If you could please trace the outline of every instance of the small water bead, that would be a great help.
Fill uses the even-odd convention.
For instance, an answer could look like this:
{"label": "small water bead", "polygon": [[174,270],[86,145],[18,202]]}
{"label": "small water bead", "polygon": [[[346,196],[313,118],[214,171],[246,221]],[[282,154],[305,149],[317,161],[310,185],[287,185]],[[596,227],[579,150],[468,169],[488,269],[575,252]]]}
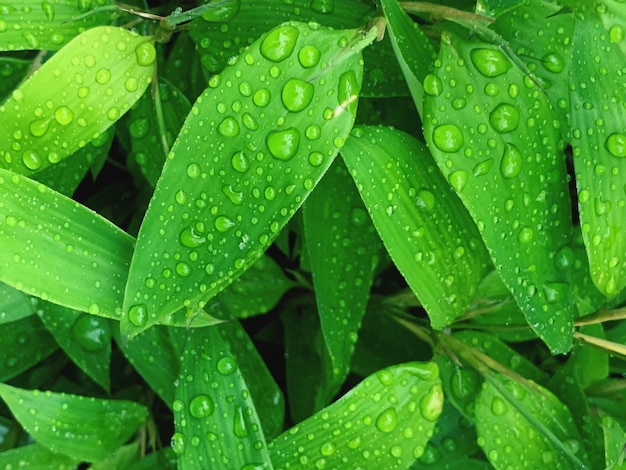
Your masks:
{"label": "small water bead", "polygon": [[299,131],[294,126],[288,129],[279,131],[270,131],[267,136],[266,143],[272,156],[279,160],[286,161],[290,159],[296,155],[300,143],[301,135]]}
{"label": "small water bead", "polygon": [[239,84],[238,88],[240,93],[245,97],[247,97],[251,96],[253,91],[250,83],[246,81],[244,81]]}
{"label": "small water bead", "polygon": [[138,327],[142,327],[146,325],[148,318],[148,314],[147,307],[143,304],[138,304],[131,307],[128,312],[128,317],[130,322],[134,325]]}
{"label": "small water bead", "polygon": [[300,49],[298,55],[298,59],[303,68],[310,68],[315,66],[318,64],[321,57],[321,53],[317,47],[310,45],[306,45]]}
{"label": "small water bead", "polygon": [[547,70],[554,73],[558,73],[562,72],[565,67],[565,61],[562,56],[556,53],[548,53],[542,57],[541,62],[542,66]]}
{"label": "small water bead", "polygon": [[315,125],[309,125],[305,130],[305,136],[310,140],[318,140],[321,136],[321,129],[319,126]]}
{"label": "small water bead", "polygon": [[283,104],[288,111],[295,112],[299,112],[305,109],[309,105],[312,100],[314,92],[314,89],[312,84],[299,79],[291,79],[286,82],[282,89],[281,97]]}
{"label": "small water bead", "polygon": [[441,80],[437,76],[432,74],[428,74],[424,79],[423,83],[424,91],[428,94],[432,96],[438,96],[442,93],[443,89],[443,84]]}
{"label": "small water bead", "polygon": [[60,106],[54,111],[54,116],[57,122],[61,125],[65,126],[69,124],[73,121],[74,114],[70,108],[66,106]]}
{"label": "small water bead", "polygon": [[270,91],[264,88],[258,90],[254,93],[253,100],[254,104],[259,107],[264,107],[268,105],[270,101],[271,97],[271,95]]}
{"label": "small water bead", "polygon": [[533,240],[534,233],[533,229],[529,227],[522,227],[519,233],[518,238],[519,242],[524,243],[529,243]]}
{"label": "small water bead", "polygon": [[606,139],[605,143],[605,147],[613,156],[618,157],[626,157],[626,135],[619,133],[613,133]]}
{"label": "small water bead", "polygon": [[222,135],[226,137],[236,137],[240,132],[240,127],[237,121],[233,117],[227,116],[222,121],[218,127],[218,132]]}
{"label": "small water bead", "polygon": [[283,26],[273,30],[263,39],[260,48],[261,54],[267,59],[274,62],[279,62],[289,57],[294,49],[298,38],[299,32],[297,28],[293,26]]}
{"label": "small water bead", "polygon": [[22,36],[26,41],[31,48],[34,49],[39,49],[40,45],[39,41],[36,36],[29,32],[25,31],[22,34]]}
{"label": "small water bead", "polygon": [[508,133],[513,131],[518,127],[520,119],[519,111],[513,106],[509,104],[504,103],[497,106],[489,115],[489,121],[492,127],[499,133]]}
{"label": "small water bead", "polygon": [[39,155],[35,151],[31,150],[28,150],[23,153],[22,160],[23,164],[30,170],[35,171],[39,169],[43,165],[43,161]]}
{"label": "small water bead", "polygon": [[233,358],[229,357],[223,357],[218,361],[217,365],[217,369],[220,374],[226,376],[231,375],[237,371],[238,367],[237,362]]}
{"label": "small water bead", "polygon": [[154,46],[151,42],[146,41],[136,46],[135,51],[136,60],[138,65],[143,66],[150,66],[155,62],[156,58],[156,50]]}
{"label": "small water bead", "polygon": [[498,85],[497,85],[493,83],[490,83],[486,85],[485,84],[484,91],[487,96],[494,97],[498,95],[500,90],[499,89]]}
{"label": "small water bead", "polygon": [[95,56],[91,55],[92,54],[87,54],[84,59],[84,62],[87,67],[91,68],[95,66],[96,64],[96,60]]}
{"label": "small water bead", "polygon": [[419,407],[422,415],[426,420],[433,422],[440,416],[443,406],[443,393],[441,385],[434,385],[420,401]]}
{"label": "small water bead", "polygon": [[608,214],[611,210],[612,206],[610,201],[606,200],[602,200],[601,198],[597,197],[594,200],[594,210],[596,215],[598,216],[602,216]]}
{"label": "small water bead", "polygon": [[523,158],[520,152],[514,144],[506,143],[500,166],[500,171],[503,177],[508,179],[516,177],[521,171],[523,164]]}
{"label": "small water bead", "polygon": [[491,408],[492,413],[497,416],[502,416],[506,414],[509,410],[507,403],[501,398],[497,396],[493,398]]}
{"label": "small water bead", "polygon": [[471,60],[474,65],[481,74],[489,78],[496,77],[506,73],[512,66],[512,65],[508,58],[501,51],[494,49],[478,48],[472,50],[470,53]]}
{"label": "small water bead", "polygon": [[99,69],[96,74],[95,79],[97,83],[103,85],[109,82],[111,78],[111,72],[110,70],[105,68],[106,69]]}
{"label": "small water bead", "polygon": [[456,152],[461,149],[464,143],[463,135],[461,129],[453,124],[444,124],[436,127],[433,132],[433,142],[438,149],[444,152]]}
{"label": "small water bead", "polygon": [[119,118],[121,114],[119,108],[115,107],[111,107],[107,112],[107,118],[111,121],[115,121]]}
{"label": "small water bead", "polygon": [[468,180],[468,173],[463,170],[459,170],[450,174],[448,178],[450,184],[458,193],[462,192]]}
{"label": "small water bead", "polygon": [[205,394],[199,394],[192,399],[189,404],[189,411],[191,415],[195,418],[200,419],[208,417],[212,415],[215,409],[215,404],[212,398]]}
{"label": "small water bead", "polygon": [[557,250],[554,257],[554,263],[556,268],[560,270],[567,270],[571,269],[574,265],[575,260],[574,253],[571,247],[566,245]]}

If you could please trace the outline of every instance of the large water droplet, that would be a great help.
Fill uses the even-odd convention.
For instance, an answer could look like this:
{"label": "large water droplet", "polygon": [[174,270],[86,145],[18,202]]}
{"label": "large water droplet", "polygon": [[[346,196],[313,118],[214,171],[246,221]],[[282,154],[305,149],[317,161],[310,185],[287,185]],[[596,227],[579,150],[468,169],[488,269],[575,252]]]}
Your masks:
{"label": "large water droplet", "polygon": [[260,107],[264,107],[268,105],[271,98],[271,94],[269,90],[262,88],[264,89],[260,89],[255,92],[253,97],[253,101],[255,105]]}
{"label": "large water droplet", "polygon": [[222,357],[217,364],[217,369],[220,374],[225,376],[230,375],[236,372],[238,368],[237,362],[233,358],[229,357]]}
{"label": "large water droplet", "polygon": [[377,418],[375,424],[378,429],[383,432],[387,433],[391,432],[396,428],[398,423],[397,414],[395,408],[391,407],[382,412]]}
{"label": "large water droplet", "polygon": [[146,305],[142,304],[136,304],[129,309],[128,314],[129,321],[134,325],[138,327],[144,327],[147,323],[148,317],[148,313]]}
{"label": "large water droplet", "polygon": [[54,18],[56,13],[55,8],[53,4],[49,2],[44,0],[41,4],[41,6],[47,19],[51,22]]}
{"label": "large water droplet", "polygon": [[245,173],[250,167],[250,163],[242,150],[233,154],[231,161],[233,168],[237,171],[241,173]]}
{"label": "large water droplet", "polygon": [[[360,87],[359,82],[354,71],[350,70],[341,75],[339,79],[338,89],[338,93],[337,97],[338,101],[339,109],[348,109],[352,114],[356,114],[357,104],[357,100]],[[336,116],[339,111],[338,109],[335,113]]]}
{"label": "large water droplet", "polygon": [[309,68],[313,67],[318,64],[321,57],[321,53],[317,47],[310,45],[306,45],[300,49],[298,55],[298,59],[301,65],[305,68]]}
{"label": "large water droplet", "polygon": [[464,140],[462,132],[455,124],[444,124],[436,127],[433,132],[433,140],[436,147],[443,152],[455,152],[461,149],[464,143]]}
{"label": "large water droplet", "polygon": [[432,74],[428,74],[424,79],[423,83],[424,91],[428,94],[434,96],[438,96],[442,93],[443,89],[443,85],[441,80],[436,76]]}
{"label": "large water droplet", "polygon": [[106,69],[100,69],[97,71],[95,79],[97,83],[103,85],[109,82],[111,78],[111,72],[110,70],[105,68]]}
{"label": "large water droplet", "polygon": [[283,104],[288,111],[297,112],[304,110],[310,103],[313,97],[314,89],[312,84],[299,79],[290,79],[283,87],[281,96]]}
{"label": "large water droplet", "polygon": [[180,433],[173,433],[170,444],[173,451],[178,454],[182,454],[184,452],[185,448],[185,441],[184,436]]}
{"label": "large water droplet", "polygon": [[605,144],[606,149],[615,157],[626,157],[626,135],[618,133],[613,133],[606,139]]}
{"label": "large water droplet", "polygon": [[506,143],[500,166],[500,170],[503,177],[508,179],[513,178],[519,174],[522,168],[523,162],[523,157],[515,145],[508,143]]}
{"label": "large water droplet", "polygon": [[215,2],[215,6],[202,13],[202,18],[209,22],[227,22],[236,16],[239,11],[241,0],[232,0],[225,2]]}
{"label": "large water droplet", "polygon": [[215,403],[211,397],[205,394],[199,394],[192,399],[189,404],[189,411],[192,416],[199,419],[204,418],[211,416],[214,411],[215,407]]}
{"label": "large water droplet", "polygon": [[110,342],[111,337],[108,320],[93,315],[85,314],[80,316],[74,323],[71,330],[71,334],[75,341],[85,350],[91,352],[97,352],[105,348]]}
{"label": "large water droplet", "polygon": [[459,193],[463,190],[468,180],[468,173],[463,170],[459,170],[454,172],[449,175],[448,179],[452,187]]}
{"label": "large water droplet", "polygon": [[503,103],[497,106],[489,115],[489,120],[492,127],[499,133],[506,133],[514,131],[519,125],[520,118],[518,110],[510,104]]}
{"label": "large water droplet", "polygon": [[222,192],[226,195],[233,204],[237,205],[241,205],[243,202],[244,196],[243,192],[234,190],[232,185],[224,185],[222,188]]}
{"label": "large water droplet", "polygon": [[29,130],[32,135],[36,137],[40,137],[46,134],[48,130],[50,122],[50,119],[46,118],[41,119],[37,119],[32,121],[29,125]]}
{"label": "large water droplet", "polygon": [[42,167],[43,161],[39,155],[35,151],[31,150],[28,150],[23,153],[22,160],[23,164],[29,169],[35,171]]}
{"label": "large water droplet", "polygon": [[266,139],[266,143],[271,154],[276,158],[283,161],[287,161],[296,155],[299,145],[301,136],[299,131],[293,127],[288,129],[280,131],[270,131]]}
{"label": "large water droplet", "polygon": [[324,14],[328,14],[334,12],[334,0],[311,0],[310,6],[313,11]]}
{"label": "large water droplet", "polygon": [[501,416],[505,415],[508,411],[508,406],[506,402],[502,399],[501,398],[497,396],[493,398],[491,408],[492,413],[497,416]]}
{"label": "large water droplet", "polygon": [[154,46],[151,42],[144,42],[136,46],[135,50],[136,60],[138,65],[143,66],[150,66],[155,62],[156,58],[156,50]]}
{"label": "large water droplet", "polygon": [[221,232],[226,232],[231,229],[235,226],[235,222],[231,219],[229,217],[225,216],[221,215],[223,216],[218,216],[215,220],[214,224],[216,229]]}
{"label": "large water droplet", "polygon": [[532,228],[526,226],[521,228],[518,237],[519,242],[524,243],[529,243],[533,240],[534,232]]}
{"label": "large water droplet", "polygon": [[542,57],[541,62],[544,68],[549,71],[554,73],[558,73],[562,72],[565,66],[565,62],[562,56],[556,53],[551,52],[547,54]]}
{"label": "large water droplet", "polygon": [[443,392],[440,384],[436,384],[429,391],[420,401],[419,407],[422,415],[427,421],[436,421],[441,413],[443,405]]}
{"label": "large water droplet", "polygon": [[482,75],[490,78],[499,76],[507,72],[512,66],[512,65],[508,58],[500,50],[481,48],[477,48],[470,52],[471,61]]}
{"label": "large water droplet", "polygon": [[70,108],[66,106],[59,106],[55,111],[54,116],[57,122],[61,125],[65,126],[69,124],[73,121],[74,114]]}
{"label": "large water droplet", "polygon": [[240,127],[237,121],[233,117],[227,116],[222,121],[218,127],[218,130],[220,134],[226,137],[234,137],[238,135],[240,131]]}
{"label": "large water droplet", "polygon": [[434,194],[430,191],[425,189],[422,189],[417,192],[416,203],[417,207],[423,210],[428,211],[432,210],[435,204],[435,198]]}
{"label": "large water droplet", "polygon": [[267,59],[274,62],[279,62],[289,57],[293,51],[299,34],[297,27],[286,25],[272,31],[264,38],[261,44],[260,49],[261,54]]}

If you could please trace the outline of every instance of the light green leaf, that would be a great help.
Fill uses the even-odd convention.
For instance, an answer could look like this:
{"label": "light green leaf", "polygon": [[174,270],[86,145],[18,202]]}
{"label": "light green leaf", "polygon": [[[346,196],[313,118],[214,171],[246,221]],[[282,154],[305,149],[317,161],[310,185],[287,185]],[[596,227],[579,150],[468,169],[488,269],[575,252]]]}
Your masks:
{"label": "light green leaf", "polygon": [[622,470],[626,469],[625,448],[624,446],[626,442],[626,434],[616,420],[609,416],[602,416],[602,426],[605,448],[605,464],[607,470]]}
{"label": "light green leaf", "polygon": [[7,470],[15,468],[26,468],[30,470],[48,470],[52,468],[56,470],[75,470],[80,462],[76,459],[69,457],[65,455],[53,452],[40,444],[36,443],[8,450],[0,453],[0,468]]}
{"label": "light green leaf", "polygon": [[479,443],[488,459],[496,469],[517,468],[522,464],[529,468],[567,468],[588,469],[583,443],[573,421],[570,411],[548,390],[536,384],[526,385],[496,373],[487,379],[475,402],[476,428]]}
{"label": "light green leaf", "polygon": [[140,449],[140,443],[136,441],[128,445],[118,448],[113,454],[106,458],[95,463],[89,467],[89,470],[127,470],[133,464],[141,460]]}
{"label": "light green leaf", "polygon": [[189,330],[188,339],[181,362],[181,368],[173,407],[176,433],[172,436],[172,448],[178,455],[178,466],[181,470],[204,468],[229,470],[235,468],[272,468],[263,432],[245,376],[229,344],[229,336],[234,333],[232,325],[225,324],[213,327]]}
{"label": "light green leaf", "polygon": [[624,53],[611,41],[611,37],[595,14],[590,14],[575,22],[572,50],[572,62],[577,65],[572,68],[570,79],[572,141],[581,229],[589,260],[591,275],[596,286],[608,298],[612,298],[626,286],[626,238],[622,229],[626,214],[623,189],[626,183],[626,176],[623,170],[626,153],[626,113],[621,105],[626,99],[626,89],[623,82]]}
{"label": "light green leaf", "polygon": [[0,238],[2,246],[0,253],[0,280],[24,292],[73,309],[110,318],[119,318],[123,290],[133,245],[133,239],[108,221],[85,207],[28,178],[0,169]]}
{"label": "light green leaf", "polygon": [[0,325],[4,323],[16,321],[29,316],[35,313],[35,306],[29,297],[20,291],[4,283],[0,283]]}
{"label": "light green leaf", "polygon": [[9,0],[3,1],[0,19],[0,51],[27,50],[50,50],[55,51],[61,48],[73,38],[88,29],[101,25],[109,24],[113,19],[112,11],[102,8],[112,4],[109,0],[43,0]]}
{"label": "light green leaf", "polygon": [[575,309],[571,284],[571,267],[560,263],[559,250],[570,250],[572,224],[567,173],[558,123],[543,92],[497,46],[477,40],[466,41],[444,31],[439,57],[434,72],[425,77],[424,136],[442,172],[459,195],[476,223],[489,250],[497,270],[523,312],[529,325],[554,353],[569,351],[572,343],[573,320]]}
{"label": "light green leaf", "polygon": [[121,326],[124,334],[132,336],[185,305],[193,314],[258,259],[315,186],[343,144],[353,123],[362,71],[360,51],[375,38],[376,28],[369,30],[332,31],[321,27],[290,23],[276,28],[251,45],[233,64],[211,79],[209,87],[197,101],[169,155],[139,233],[125,295],[125,314]]}
{"label": "light green leaf", "polygon": [[109,370],[111,351],[111,328],[108,319],[75,311],[65,307],[45,302],[40,302],[38,313],[46,328],[54,337],[58,344],[76,365],[108,392],[110,388]]}
{"label": "light green leaf", "polygon": [[441,329],[463,314],[470,304],[480,281],[487,270],[489,260],[477,229],[462,205],[438,171],[424,145],[412,137],[399,131],[381,127],[360,127],[355,129],[342,151],[342,155],[385,246],[400,271],[427,311],[434,328]]}
{"label": "light green leaf", "polygon": [[23,79],[28,72],[29,68],[32,64],[32,60],[24,59],[20,57],[2,56],[0,59],[0,102],[3,102],[10,93]]}
{"label": "light green leaf", "polygon": [[147,417],[147,410],[139,404],[128,401],[99,399],[61,393],[44,392],[36,390],[32,391],[15,388],[5,384],[0,384],[0,396],[6,403],[15,417],[37,442],[53,451],[81,460],[92,462],[106,458],[134,434]]}
{"label": "light green leaf", "polygon": [[95,27],[75,38],[45,63],[27,80],[14,90],[10,98],[0,106],[0,125],[7,137],[0,140],[0,167],[26,175],[43,169],[67,157],[100,135],[124,114],[137,101],[151,81],[156,55],[152,37],[143,37],[122,28],[114,27]]}
{"label": "light green leaf", "polygon": [[36,314],[13,321],[0,324],[0,345],[2,345],[2,359],[0,363],[0,381],[5,381],[12,378],[25,371],[47,357],[57,349],[57,345],[53,338],[44,327]]}
{"label": "light green leaf", "polygon": [[275,469],[299,468],[303,465],[327,468],[345,468],[346,462],[353,468],[400,469],[405,468],[422,455],[443,408],[443,396],[436,364],[414,362],[390,367],[368,377],[336,402],[282,434],[270,443],[270,455]]}
{"label": "light green leaf", "polygon": [[369,294],[382,245],[355,186],[343,162],[337,159],[304,204],[303,214],[306,242],[320,321],[325,344],[329,352],[332,383],[328,385],[326,403],[338,390],[349,372],[350,360],[369,298]]}

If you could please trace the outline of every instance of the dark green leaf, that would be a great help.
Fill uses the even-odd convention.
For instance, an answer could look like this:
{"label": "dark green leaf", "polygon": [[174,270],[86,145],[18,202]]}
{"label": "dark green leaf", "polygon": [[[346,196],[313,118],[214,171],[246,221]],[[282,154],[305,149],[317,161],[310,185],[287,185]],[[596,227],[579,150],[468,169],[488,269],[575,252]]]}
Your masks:
{"label": "dark green leaf", "polygon": [[0,283],[0,325],[4,323],[16,321],[29,316],[35,313],[35,306],[32,300],[26,295],[20,291],[4,283]]}
{"label": "dark green leaf", "polygon": [[5,451],[0,453],[0,468],[7,470],[15,468],[27,468],[30,470],[48,470],[52,468],[56,470],[75,470],[79,462],[77,459],[69,457],[65,455],[53,452],[38,443],[28,445]]}

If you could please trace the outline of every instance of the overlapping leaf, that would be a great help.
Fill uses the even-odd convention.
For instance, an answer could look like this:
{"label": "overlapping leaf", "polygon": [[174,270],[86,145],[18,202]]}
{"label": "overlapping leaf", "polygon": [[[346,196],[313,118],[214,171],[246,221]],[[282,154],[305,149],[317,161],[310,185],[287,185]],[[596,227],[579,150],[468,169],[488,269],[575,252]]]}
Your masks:
{"label": "overlapping leaf", "polygon": [[5,451],[0,453],[0,467],[7,469],[25,467],[34,470],[47,470],[53,467],[57,470],[74,470],[80,462],[63,454],[55,453],[37,443]]}
{"label": "overlapping leaf", "polygon": [[444,32],[439,57],[435,64],[435,70],[425,78],[424,133],[427,142],[442,172],[459,195],[475,221],[488,248],[497,270],[517,301],[531,327],[554,352],[565,352],[571,348],[574,310],[571,282],[571,268],[560,263],[558,252],[568,247],[571,241],[571,221],[566,167],[561,144],[559,127],[544,92],[496,46],[479,40],[464,41],[449,32]]}
{"label": "overlapping leaf", "polygon": [[0,124],[5,136],[0,142],[0,167],[26,175],[43,169],[67,157],[100,135],[124,114],[142,96],[152,77],[156,55],[153,38],[140,36],[122,28],[102,26],[91,29],[75,38],[38,69],[29,79],[16,88],[9,99],[0,106]]}
{"label": "overlapping leaf", "polygon": [[125,315],[122,321],[123,333],[134,335],[183,306],[196,311],[258,259],[315,186],[345,141],[353,123],[362,71],[360,51],[375,38],[378,29],[338,31],[290,22],[272,30],[248,49],[221,74],[213,77],[208,88],[195,104],[169,156],[140,230],[125,295]]}
{"label": "overlapping leaf", "polygon": [[437,169],[424,145],[406,134],[382,127],[360,127],[355,129],[342,151],[342,155],[384,244],[396,265],[429,314],[433,328],[443,328],[461,315],[471,303],[479,282],[488,269],[488,256],[477,229],[465,210]]}

